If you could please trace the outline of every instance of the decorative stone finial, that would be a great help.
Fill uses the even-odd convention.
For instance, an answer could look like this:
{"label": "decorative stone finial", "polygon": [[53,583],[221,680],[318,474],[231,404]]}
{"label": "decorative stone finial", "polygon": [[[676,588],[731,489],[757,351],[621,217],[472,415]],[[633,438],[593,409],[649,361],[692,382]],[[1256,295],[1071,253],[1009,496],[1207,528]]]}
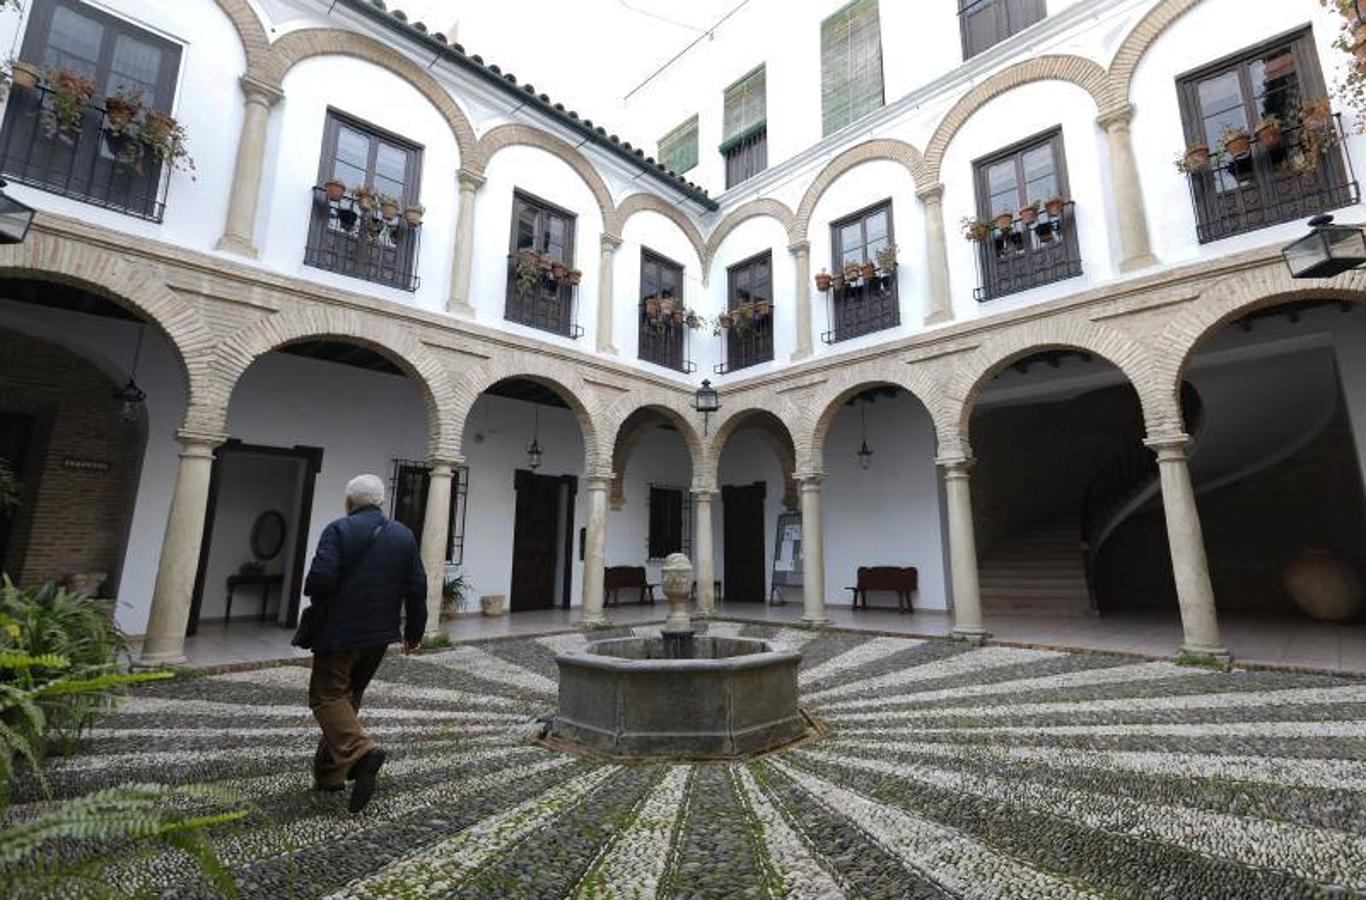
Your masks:
{"label": "decorative stone finial", "polygon": [[673,553],[668,556],[662,566],[662,587],[670,606],[670,612],[663,629],[666,632],[684,632],[691,631],[691,623],[687,608],[693,584],[693,567],[687,556],[681,553]]}

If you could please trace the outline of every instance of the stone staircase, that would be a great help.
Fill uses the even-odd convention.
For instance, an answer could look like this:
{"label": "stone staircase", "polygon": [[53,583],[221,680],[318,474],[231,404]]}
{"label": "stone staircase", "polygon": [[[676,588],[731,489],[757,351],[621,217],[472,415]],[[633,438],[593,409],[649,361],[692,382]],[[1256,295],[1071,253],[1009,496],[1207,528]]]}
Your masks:
{"label": "stone staircase", "polygon": [[1080,525],[1073,518],[1043,522],[1023,530],[998,544],[980,562],[980,587],[984,613],[990,614],[1083,617],[1092,615],[1080,537]]}

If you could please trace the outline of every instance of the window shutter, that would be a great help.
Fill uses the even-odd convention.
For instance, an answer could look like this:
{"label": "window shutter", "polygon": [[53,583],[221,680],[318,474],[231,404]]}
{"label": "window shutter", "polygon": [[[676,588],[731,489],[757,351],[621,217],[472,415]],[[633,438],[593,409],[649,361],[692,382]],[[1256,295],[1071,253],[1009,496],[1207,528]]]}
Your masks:
{"label": "window shutter", "polygon": [[766,122],[765,69],[761,66],[731,86],[724,92],[723,140],[722,151],[753,133]]}
{"label": "window shutter", "polygon": [[696,166],[698,161],[698,116],[694,115],[687,121],[670,132],[658,142],[658,161],[668,169],[681,174]]}
{"label": "window shutter", "polygon": [[822,22],[822,111],[823,135],[829,135],[882,105],[883,95],[879,17],[876,0],[856,0]]}

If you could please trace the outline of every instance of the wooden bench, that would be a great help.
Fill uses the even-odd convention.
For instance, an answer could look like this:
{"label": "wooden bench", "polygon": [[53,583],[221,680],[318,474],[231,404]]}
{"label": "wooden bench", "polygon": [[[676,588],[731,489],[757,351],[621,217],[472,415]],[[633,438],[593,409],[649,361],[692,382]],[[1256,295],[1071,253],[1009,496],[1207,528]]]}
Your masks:
{"label": "wooden bench", "polygon": [[912,612],[911,595],[918,590],[918,573],[916,567],[886,566],[867,566],[858,568],[856,574],[856,585],[846,588],[853,593],[853,608],[858,609],[861,603],[863,608],[867,609],[867,596],[870,591],[882,591],[896,593],[898,597],[898,607],[900,612]]}
{"label": "wooden bench", "polygon": [[617,606],[617,592],[624,589],[638,591],[638,604],[648,604],[654,605],[655,600],[654,592],[656,585],[648,582],[645,568],[638,566],[610,566],[604,568],[604,606]]}

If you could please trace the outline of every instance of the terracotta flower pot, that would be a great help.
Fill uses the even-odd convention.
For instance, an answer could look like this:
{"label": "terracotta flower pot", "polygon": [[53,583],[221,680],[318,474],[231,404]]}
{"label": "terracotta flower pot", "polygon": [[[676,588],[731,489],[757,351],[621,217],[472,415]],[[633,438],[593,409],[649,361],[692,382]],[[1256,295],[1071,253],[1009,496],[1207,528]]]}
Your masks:
{"label": "terracotta flower pot", "polygon": [[869,261],[863,263],[860,270],[862,277],[866,279],[876,278],[877,270],[875,263]]}
{"label": "terracotta flower pot", "polygon": [[830,289],[832,282],[832,275],[823,271],[815,276],[815,282],[818,291],[824,292]]}
{"label": "terracotta flower pot", "polygon": [[861,274],[861,267],[857,264],[850,263],[844,266],[843,273],[846,281],[853,281],[858,279]]}
{"label": "terracotta flower pot", "polygon": [[1013,221],[1013,215],[1008,212],[1004,212],[995,216],[994,221],[995,227],[1003,231],[1011,229]]}
{"label": "terracotta flower pot", "polygon": [[1038,210],[1036,206],[1026,206],[1020,208],[1017,213],[1020,220],[1026,225],[1031,225],[1037,220]]}
{"label": "terracotta flower pot", "polygon": [[1044,205],[1045,210],[1050,218],[1060,218],[1062,213],[1065,202],[1059,196],[1046,201]]}
{"label": "terracotta flower pot", "polygon": [[137,111],[137,106],[119,97],[108,97],[105,102],[106,125],[109,131],[115,134],[121,134],[131,122]]}
{"label": "terracotta flower pot", "polygon": [[568,270],[567,276],[568,280],[571,285],[579,285],[582,277],[582,271],[575,269]]}
{"label": "terracotta flower pot", "polygon": [[557,262],[552,262],[551,271],[553,277],[558,280],[564,278],[567,272],[567,268],[563,263]]}
{"label": "terracotta flower pot", "polygon": [[425,209],[421,206],[410,206],[404,210],[405,219],[408,225],[415,228],[422,225]]}
{"label": "terracotta flower pot", "polygon": [[1334,552],[1308,548],[1297,556],[1286,567],[1282,576],[1284,586],[1298,607],[1313,618],[1333,622],[1346,622],[1360,614],[1366,604],[1366,588],[1361,575],[1351,564]]}
{"label": "terracotta flower pot", "polygon": [[394,202],[381,202],[381,213],[385,219],[392,219],[398,216],[399,210],[398,204]]}
{"label": "terracotta flower pot", "polygon": [[331,179],[324,184],[326,198],[331,202],[337,202],[341,200],[345,194],[346,190],[345,184],[341,181],[337,179]]}
{"label": "terracotta flower pot", "polygon": [[1231,155],[1235,157],[1243,156],[1250,152],[1251,144],[1251,137],[1245,133],[1234,133],[1225,138],[1224,143],[1225,150]]}
{"label": "terracotta flower pot", "polygon": [[16,88],[31,90],[36,88],[41,76],[41,67],[18,59],[12,64],[11,73],[12,82]]}
{"label": "terracotta flower pot", "polygon": [[1270,150],[1279,144],[1281,139],[1281,128],[1279,124],[1275,123],[1269,123],[1259,126],[1254,133],[1259,145],[1265,149]]}
{"label": "terracotta flower pot", "polygon": [[1185,159],[1187,171],[1199,171],[1208,167],[1210,160],[1210,151],[1208,146],[1202,144],[1189,148],[1186,154]]}

